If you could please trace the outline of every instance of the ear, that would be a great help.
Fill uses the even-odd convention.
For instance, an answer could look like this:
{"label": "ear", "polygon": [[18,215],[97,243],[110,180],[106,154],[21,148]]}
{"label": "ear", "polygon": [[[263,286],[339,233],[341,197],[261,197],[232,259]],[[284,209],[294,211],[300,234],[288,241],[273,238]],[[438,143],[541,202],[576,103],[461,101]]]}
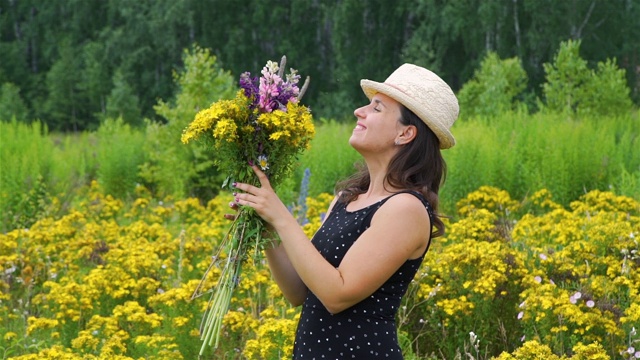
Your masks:
{"label": "ear", "polygon": [[410,143],[417,135],[417,130],[416,126],[412,125],[407,125],[409,126],[404,126],[403,128],[396,138],[396,144],[398,145],[402,145]]}

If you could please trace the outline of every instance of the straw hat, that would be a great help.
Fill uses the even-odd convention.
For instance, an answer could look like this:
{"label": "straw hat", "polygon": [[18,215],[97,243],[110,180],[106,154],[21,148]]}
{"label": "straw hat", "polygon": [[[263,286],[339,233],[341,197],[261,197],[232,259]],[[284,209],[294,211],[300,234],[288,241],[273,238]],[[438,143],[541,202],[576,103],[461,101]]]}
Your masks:
{"label": "straw hat", "polygon": [[404,105],[419,117],[435,134],[439,140],[441,149],[446,149],[455,145],[455,140],[449,129],[458,117],[459,107],[457,99],[450,87],[436,74],[424,68],[411,64],[403,64],[386,79],[384,83],[377,82],[365,79],[361,80],[361,86],[366,96],[370,99],[377,93],[385,94]]}

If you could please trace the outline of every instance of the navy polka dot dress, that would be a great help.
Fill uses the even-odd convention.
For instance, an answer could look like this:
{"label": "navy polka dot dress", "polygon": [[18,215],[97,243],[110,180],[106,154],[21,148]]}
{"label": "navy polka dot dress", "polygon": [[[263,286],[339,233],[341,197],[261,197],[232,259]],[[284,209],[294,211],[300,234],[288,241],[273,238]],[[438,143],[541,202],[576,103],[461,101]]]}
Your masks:
{"label": "navy polka dot dress", "polygon": [[[296,335],[293,358],[297,360],[346,359],[372,360],[377,359],[403,359],[397,339],[395,317],[402,298],[419,267],[424,256],[406,261],[384,284],[371,295],[359,303],[337,314],[330,314],[315,295],[310,290],[303,305]],[[368,227],[374,214],[390,197],[356,211],[347,211],[345,203],[337,202],[326,220],[311,241],[318,250],[333,266],[338,267],[349,248]],[[431,219],[433,214],[430,206],[420,193],[410,192],[419,198],[425,205]]]}

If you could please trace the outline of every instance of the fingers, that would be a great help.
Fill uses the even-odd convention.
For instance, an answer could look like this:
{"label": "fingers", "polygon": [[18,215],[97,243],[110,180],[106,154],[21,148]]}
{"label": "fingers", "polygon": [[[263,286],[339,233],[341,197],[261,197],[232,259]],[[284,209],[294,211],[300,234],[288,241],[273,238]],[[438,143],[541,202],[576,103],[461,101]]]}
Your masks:
{"label": "fingers", "polygon": [[[239,210],[239,206],[238,205],[235,201],[231,201],[229,204],[229,207],[233,210],[237,212]],[[234,221],[237,217],[237,214],[233,213],[235,214],[225,214],[223,215],[225,219]]]}
{"label": "fingers", "polygon": [[251,167],[258,178],[262,187],[270,188],[270,183],[265,173],[259,169],[259,167],[255,165],[252,165]]}
{"label": "fingers", "polygon": [[[267,189],[272,189],[269,182],[268,178],[265,173],[260,170],[258,166],[252,165],[252,169],[256,175],[260,183],[260,187]],[[233,187],[234,187],[247,193],[255,194],[260,188],[244,183],[233,183]]]}

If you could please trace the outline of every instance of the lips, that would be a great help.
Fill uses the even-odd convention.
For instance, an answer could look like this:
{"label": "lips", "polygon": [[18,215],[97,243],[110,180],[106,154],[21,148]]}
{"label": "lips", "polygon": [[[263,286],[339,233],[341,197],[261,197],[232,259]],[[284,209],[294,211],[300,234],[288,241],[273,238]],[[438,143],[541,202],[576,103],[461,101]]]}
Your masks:
{"label": "lips", "polygon": [[354,131],[362,130],[366,129],[366,127],[360,123],[357,123],[356,128],[355,126]]}

